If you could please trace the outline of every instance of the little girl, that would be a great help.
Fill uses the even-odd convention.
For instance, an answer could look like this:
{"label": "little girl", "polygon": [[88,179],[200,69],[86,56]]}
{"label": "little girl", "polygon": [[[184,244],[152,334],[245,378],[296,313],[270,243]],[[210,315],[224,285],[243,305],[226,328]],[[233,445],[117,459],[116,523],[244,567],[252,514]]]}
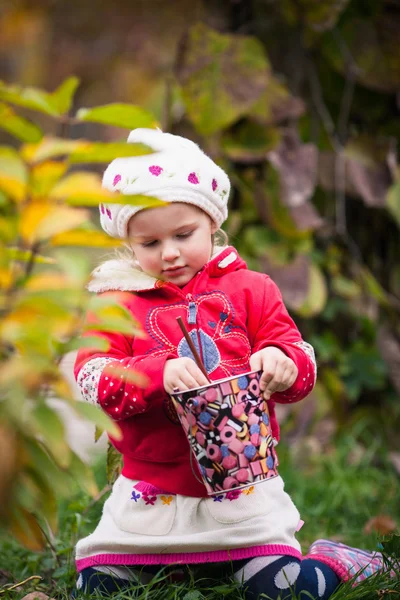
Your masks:
{"label": "little girl", "polygon": [[[94,532],[76,544],[77,590],[111,592],[149,578],[162,567],[214,563],[230,568],[250,600],[262,594],[273,599],[291,597],[291,590],[306,591],[319,599],[328,599],[341,581],[360,571],[359,580],[382,567],[382,558],[335,542],[317,540],[303,558],[295,535],[302,521],[279,476],[209,497],[190,453],[190,448],[169,394],[207,385],[207,379],[198,365],[176,321],[181,316],[212,380],[261,370],[260,389],[268,405],[274,443],[280,438],[274,410],[275,402],[286,403],[301,401],[314,387],[316,366],[312,347],[304,341],[287,311],[277,287],[267,275],[250,271],[232,246],[216,244],[217,231],[226,218],[230,184],[227,174],[189,140],[156,130],[137,129],[131,133],[127,141],[146,144],[155,151],[151,155],[113,160],[104,174],[103,187],[121,194],[149,194],[167,202],[164,206],[149,209],[125,204],[100,205],[101,225],[110,236],[125,240],[130,249],[131,258],[110,260],[95,270],[89,288],[91,292],[112,294],[140,323],[145,335],[136,337],[107,331],[95,332],[109,342],[108,352],[80,349],[74,372],[85,400],[101,407],[121,427],[123,438],[112,443],[123,456],[123,470],[104,506],[102,518]],[[145,375],[148,385],[139,388],[127,375],[130,371]]]}

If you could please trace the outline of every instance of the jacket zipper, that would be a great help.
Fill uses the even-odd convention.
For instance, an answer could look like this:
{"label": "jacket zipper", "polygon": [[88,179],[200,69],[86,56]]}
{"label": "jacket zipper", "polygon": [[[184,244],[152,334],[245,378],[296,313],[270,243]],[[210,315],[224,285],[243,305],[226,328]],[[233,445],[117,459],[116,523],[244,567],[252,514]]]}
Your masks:
{"label": "jacket zipper", "polygon": [[196,327],[195,329],[198,343],[199,353],[201,359],[204,365],[204,360],[201,342],[199,331],[197,327],[197,306],[191,293],[185,294],[178,287],[173,284],[169,284],[174,290],[179,292],[179,293],[188,303],[188,312],[187,321],[189,325],[195,325]]}
{"label": "jacket zipper", "polygon": [[193,324],[195,325],[197,321],[197,307],[193,297],[192,294],[188,294],[186,297],[189,302],[188,309],[188,324]]}

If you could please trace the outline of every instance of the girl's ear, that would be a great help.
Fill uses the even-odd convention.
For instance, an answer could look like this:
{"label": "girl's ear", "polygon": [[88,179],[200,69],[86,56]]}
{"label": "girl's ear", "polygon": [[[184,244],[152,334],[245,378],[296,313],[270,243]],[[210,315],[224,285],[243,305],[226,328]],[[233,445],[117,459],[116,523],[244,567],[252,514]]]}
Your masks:
{"label": "girl's ear", "polygon": [[213,235],[218,231],[218,227],[216,223],[212,220],[211,221],[211,234]]}

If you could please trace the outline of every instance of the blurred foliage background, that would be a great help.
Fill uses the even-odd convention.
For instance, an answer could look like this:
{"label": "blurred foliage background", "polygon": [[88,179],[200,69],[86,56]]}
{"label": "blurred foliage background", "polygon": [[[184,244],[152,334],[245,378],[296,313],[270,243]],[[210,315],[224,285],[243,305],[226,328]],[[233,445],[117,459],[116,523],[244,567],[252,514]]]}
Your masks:
{"label": "blurred foliage background", "polygon": [[[86,469],[63,440],[62,424],[45,399],[50,383],[56,395],[72,403],[72,395],[54,367],[64,353],[74,348],[86,301],[83,286],[90,270],[111,248],[99,229],[96,205],[105,197],[98,183],[105,162],[122,153],[146,152],[146,148],[125,148],[128,128],[160,124],[163,129],[195,139],[229,173],[233,186],[226,231],[250,267],[272,275],[305,339],[315,346],[320,374],[314,393],[298,406],[280,409],[287,442],[299,464],[334,447],[337,432],[353,432],[359,453],[376,446],[376,466],[381,467],[380,453],[389,457],[389,467],[400,474],[400,174],[398,161],[400,82],[400,0],[152,0],[123,1],[1,0],[0,15],[0,228],[3,256],[1,264],[2,356],[0,383],[4,396],[0,421],[2,453],[0,484],[4,520],[11,518],[17,538],[35,548],[43,545],[43,532],[31,515],[53,512],[59,488],[66,485],[67,472],[90,483]],[[113,307],[98,306],[107,325],[123,328],[136,327]],[[109,108],[85,111],[81,108],[115,104]]]}

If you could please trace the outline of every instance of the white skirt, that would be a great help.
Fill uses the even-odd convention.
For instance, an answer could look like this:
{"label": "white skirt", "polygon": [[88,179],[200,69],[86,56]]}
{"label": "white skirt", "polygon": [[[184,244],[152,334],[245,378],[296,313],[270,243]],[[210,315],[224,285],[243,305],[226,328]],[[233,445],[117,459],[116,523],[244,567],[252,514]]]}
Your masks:
{"label": "white skirt", "polygon": [[283,480],[278,476],[241,490],[227,492],[217,496],[199,498],[160,493],[152,496],[133,487],[138,483],[121,475],[115,483],[111,494],[105,503],[101,520],[93,533],[79,541],[76,547],[76,562],[78,571],[98,565],[128,565],[194,563],[226,561],[265,555],[289,555],[301,558],[300,545],[294,536],[301,522],[299,513],[288,494],[284,490]]}

